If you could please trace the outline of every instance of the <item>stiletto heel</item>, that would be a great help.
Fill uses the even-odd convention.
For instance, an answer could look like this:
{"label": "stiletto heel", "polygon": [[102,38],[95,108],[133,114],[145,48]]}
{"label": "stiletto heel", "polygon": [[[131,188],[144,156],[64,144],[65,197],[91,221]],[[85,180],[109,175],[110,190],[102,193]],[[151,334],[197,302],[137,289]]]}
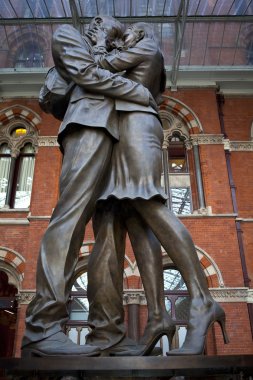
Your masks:
{"label": "stiletto heel", "polygon": [[224,343],[227,344],[229,343],[229,338],[227,333],[225,323],[226,325],[226,321],[225,317],[216,321],[219,323],[223,336]]}
{"label": "stiletto heel", "polygon": [[169,332],[169,334],[167,331],[167,335],[166,333],[168,339],[170,350],[172,346],[172,344],[173,338],[175,334],[176,328],[174,328],[174,329]]}
{"label": "stiletto heel", "polygon": [[190,311],[190,315],[186,337],[185,341],[182,347],[168,352],[166,356],[192,355],[199,355],[203,353],[207,334],[208,329],[216,322],[218,322],[221,328],[223,335],[224,342],[225,344],[229,343],[229,339],[226,331],[225,324],[225,312],[217,302],[212,302],[211,306],[202,307],[202,309],[195,309],[193,306]]}
{"label": "stiletto heel", "polygon": [[145,356],[152,352],[152,351],[159,340],[162,336],[166,335],[168,338],[170,346],[176,330],[175,324],[170,320],[161,320],[160,323],[158,321],[152,320],[153,321],[148,323],[143,336],[142,337],[139,342],[140,345],[145,345],[145,350],[144,350],[142,355]]}

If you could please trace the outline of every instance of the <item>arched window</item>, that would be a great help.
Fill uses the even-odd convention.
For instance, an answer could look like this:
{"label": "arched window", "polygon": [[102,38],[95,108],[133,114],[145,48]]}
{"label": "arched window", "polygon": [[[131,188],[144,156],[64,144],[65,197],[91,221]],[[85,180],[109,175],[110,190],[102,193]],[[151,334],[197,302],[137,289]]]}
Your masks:
{"label": "arched window", "polygon": [[70,339],[74,342],[78,344],[85,344],[85,336],[89,333],[88,322],[87,324],[89,309],[89,305],[87,297],[87,271],[77,277],[72,287],[69,305],[69,320],[66,325],[66,332]]}
{"label": "arched window", "polygon": [[4,271],[0,270],[0,334],[1,338],[0,353],[0,357],[13,357],[13,352],[15,333],[17,313],[17,304],[15,296],[17,295],[17,288],[13,285],[9,283],[8,275]]}
{"label": "arched window", "polygon": [[32,42],[28,42],[30,43],[27,43],[18,50],[15,57],[14,62],[14,67],[17,68],[21,68],[40,67],[44,67],[44,59],[43,52],[39,45]]}
{"label": "arched window", "polygon": [[4,143],[5,144],[0,145],[0,208],[4,207],[6,203],[6,198],[9,180],[11,161],[11,151],[9,147],[8,148],[8,144]]}
{"label": "arched window", "polygon": [[[203,189],[202,178],[198,145],[193,142],[189,127],[185,121],[180,116],[176,116],[167,111],[161,111],[161,117],[164,133],[164,141],[162,149],[163,167],[162,183],[169,198],[167,202],[168,207],[178,215],[184,215],[191,214],[197,210],[205,210],[205,202]],[[188,112],[186,109],[184,113]]]}
{"label": "arched window", "polygon": [[187,152],[185,145],[185,138],[181,136],[175,132],[169,140],[168,152],[169,172],[169,192],[171,208],[175,213],[180,214],[192,214],[192,206],[191,187],[189,169],[188,159]]}
{"label": "arched window", "polygon": [[30,206],[34,169],[35,155],[35,150],[32,141],[34,137],[34,133],[31,129],[21,125],[17,125],[14,127],[8,127],[5,135],[6,143],[5,141],[0,144],[0,208],[10,208],[25,209]]}
{"label": "arched window", "polygon": [[27,143],[20,151],[20,155],[19,155],[15,170],[14,177],[15,180],[13,184],[13,192],[12,196],[13,202],[13,208],[29,208],[30,202],[32,187],[34,167],[34,149],[31,143]]}
{"label": "arched window", "polygon": [[172,343],[172,347],[169,347],[169,343],[167,337],[163,337],[159,345],[161,346],[163,351],[164,356],[169,349],[181,347],[185,339],[186,332],[186,328],[189,315],[190,299],[188,291],[185,283],[180,273],[175,267],[169,267],[164,270],[164,285],[165,303],[166,309],[176,325],[176,332]]}

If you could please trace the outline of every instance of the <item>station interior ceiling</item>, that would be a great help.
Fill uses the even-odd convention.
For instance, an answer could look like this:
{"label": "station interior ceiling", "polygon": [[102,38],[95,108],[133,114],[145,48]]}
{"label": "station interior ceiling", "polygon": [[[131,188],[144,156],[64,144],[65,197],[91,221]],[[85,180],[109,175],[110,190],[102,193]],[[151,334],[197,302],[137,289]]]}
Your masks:
{"label": "station interior ceiling", "polygon": [[[253,94],[253,0],[0,0],[0,53],[10,58],[0,62],[0,97],[10,96],[13,88],[18,85],[18,80],[29,84],[23,96],[33,96],[49,67],[54,64],[50,60],[45,63],[43,59],[44,55],[50,56],[50,43],[46,47],[39,44],[40,38],[44,35],[51,36],[55,30],[60,24],[71,23],[83,33],[92,18],[97,15],[107,15],[114,16],[123,23],[127,25],[137,22],[146,22],[152,24],[158,41],[164,55],[167,74],[167,86],[175,91],[181,87],[216,87],[225,94],[242,94],[249,95]],[[18,59],[13,59],[13,46],[19,42]]]}

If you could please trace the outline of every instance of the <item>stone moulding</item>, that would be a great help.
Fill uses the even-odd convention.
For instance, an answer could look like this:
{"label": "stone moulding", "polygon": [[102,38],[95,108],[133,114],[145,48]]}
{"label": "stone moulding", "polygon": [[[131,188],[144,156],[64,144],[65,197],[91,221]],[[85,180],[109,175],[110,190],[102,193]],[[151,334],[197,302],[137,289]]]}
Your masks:
{"label": "stone moulding", "polygon": [[222,134],[193,134],[195,135],[191,135],[190,140],[192,143],[192,145],[203,145],[218,144],[222,144],[224,143],[224,139]]}
{"label": "stone moulding", "polygon": [[[210,291],[215,300],[219,302],[233,303],[238,302],[249,303],[253,303],[253,289],[249,289],[245,287],[239,288],[210,288]],[[146,305],[147,303],[145,295],[144,290],[133,289],[124,290],[123,297],[123,305],[135,304],[142,305]],[[35,296],[35,290],[20,290],[20,292],[17,296],[18,304],[29,304]]]}
{"label": "stone moulding", "polygon": [[233,151],[253,151],[253,141],[230,141],[229,139],[225,139],[222,134],[193,134],[192,136],[191,134],[189,141],[187,142],[188,146],[188,148],[190,148],[194,145],[213,145],[215,144],[220,145],[224,145],[224,149],[226,150]]}
{"label": "stone moulding", "polygon": [[230,141],[230,151],[253,151],[253,141]]}
{"label": "stone moulding", "polygon": [[[224,139],[223,134],[192,134],[187,142],[186,140],[187,146],[190,149],[194,145],[224,145],[224,150],[237,151],[253,151],[253,141],[231,141],[228,139]],[[57,136],[38,136],[38,147],[58,147],[59,145],[57,141]],[[168,143],[165,138],[164,144],[164,148],[166,148]],[[165,131],[165,134],[168,134],[168,131]]]}
{"label": "stone moulding", "polygon": [[245,287],[241,287],[243,288],[210,288],[211,293],[215,300],[219,302],[229,302],[227,303],[240,302],[253,303],[253,289],[249,289]]}
{"label": "stone moulding", "polygon": [[41,147],[58,147],[59,145],[57,141],[57,136],[39,136],[38,139],[38,146]]}

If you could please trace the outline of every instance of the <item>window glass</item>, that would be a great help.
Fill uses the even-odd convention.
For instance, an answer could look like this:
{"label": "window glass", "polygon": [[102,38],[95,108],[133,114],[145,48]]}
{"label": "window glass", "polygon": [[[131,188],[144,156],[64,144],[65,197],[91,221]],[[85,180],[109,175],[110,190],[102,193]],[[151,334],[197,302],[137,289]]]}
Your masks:
{"label": "window glass", "polygon": [[89,305],[87,297],[87,283],[88,281],[87,276],[87,272],[85,272],[78,277],[72,287],[72,292],[71,290],[72,298],[70,314],[70,320],[72,320],[87,321],[88,317],[89,307]]}
{"label": "window glass", "polygon": [[169,142],[168,154],[169,166],[169,178],[170,194],[171,208],[173,212],[180,215],[191,214],[192,210],[192,201],[191,196],[190,177],[188,163],[187,152],[184,138],[175,132],[172,136]]}
{"label": "window glass", "polygon": [[164,277],[164,290],[172,291],[179,290],[187,290],[186,285],[180,273],[177,269],[169,268],[170,269],[165,269],[163,273]]}
{"label": "window glass", "polygon": [[40,67],[44,67],[44,60],[43,53],[38,45],[34,43],[27,43],[19,50],[14,61],[15,61],[15,65],[13,66],[16,68],[21,68]]}
{"label": "window glass", "polygon": [[34,156],[28,156],[34,153],[34,150],[31,144],[26,144],[24,148],[20,151],[20,159],[18,176],[15,195],[14,208],[27,208],[30,206],[30,202],[32,189],[33,178],[34,168]]}
{"label": "window glass", "polygon": [[177,188],[170,188],[171,197],[172,203],[172,210],[177,214],[182,215],[191,214],[191,194],[190,187],[181,187]]}
{"label": "window glass", "polygon": [[87,322],[88,318],[89,309],[89,305],[87,297],[87,283],[88,281],[86,272],[80,275],[75,281],[73,285],[71,290],[71,294],[69,306],[69,320],[66,325],[66,333],[73,342],[79,344],[85,344],[85,338],[89,331],[89,327]]}
{"label": "window glass", "polygon": [[6,199],[6,197],[8,186],[10,170],[11,162],[11,157],[10,153],[11,153],[10,149],[7,144],[2,144],[0,147],[0,208],[4,207]]}
{"label": "window glass", "polygon": [[165,335],[162,339],[159,344],[163,351],[163,355],[165,356],[169,349],[181,347],[184,341],[186,333],[186,328],[189,316],[190,303],[190,299],[185,282],[184,281],[180,272],[175,268],[166,268],[163,273],[164,279],[164,283],[165,305],[167,311],[176,324],[176,330],[171,347],[169,347],[169,343]]}

